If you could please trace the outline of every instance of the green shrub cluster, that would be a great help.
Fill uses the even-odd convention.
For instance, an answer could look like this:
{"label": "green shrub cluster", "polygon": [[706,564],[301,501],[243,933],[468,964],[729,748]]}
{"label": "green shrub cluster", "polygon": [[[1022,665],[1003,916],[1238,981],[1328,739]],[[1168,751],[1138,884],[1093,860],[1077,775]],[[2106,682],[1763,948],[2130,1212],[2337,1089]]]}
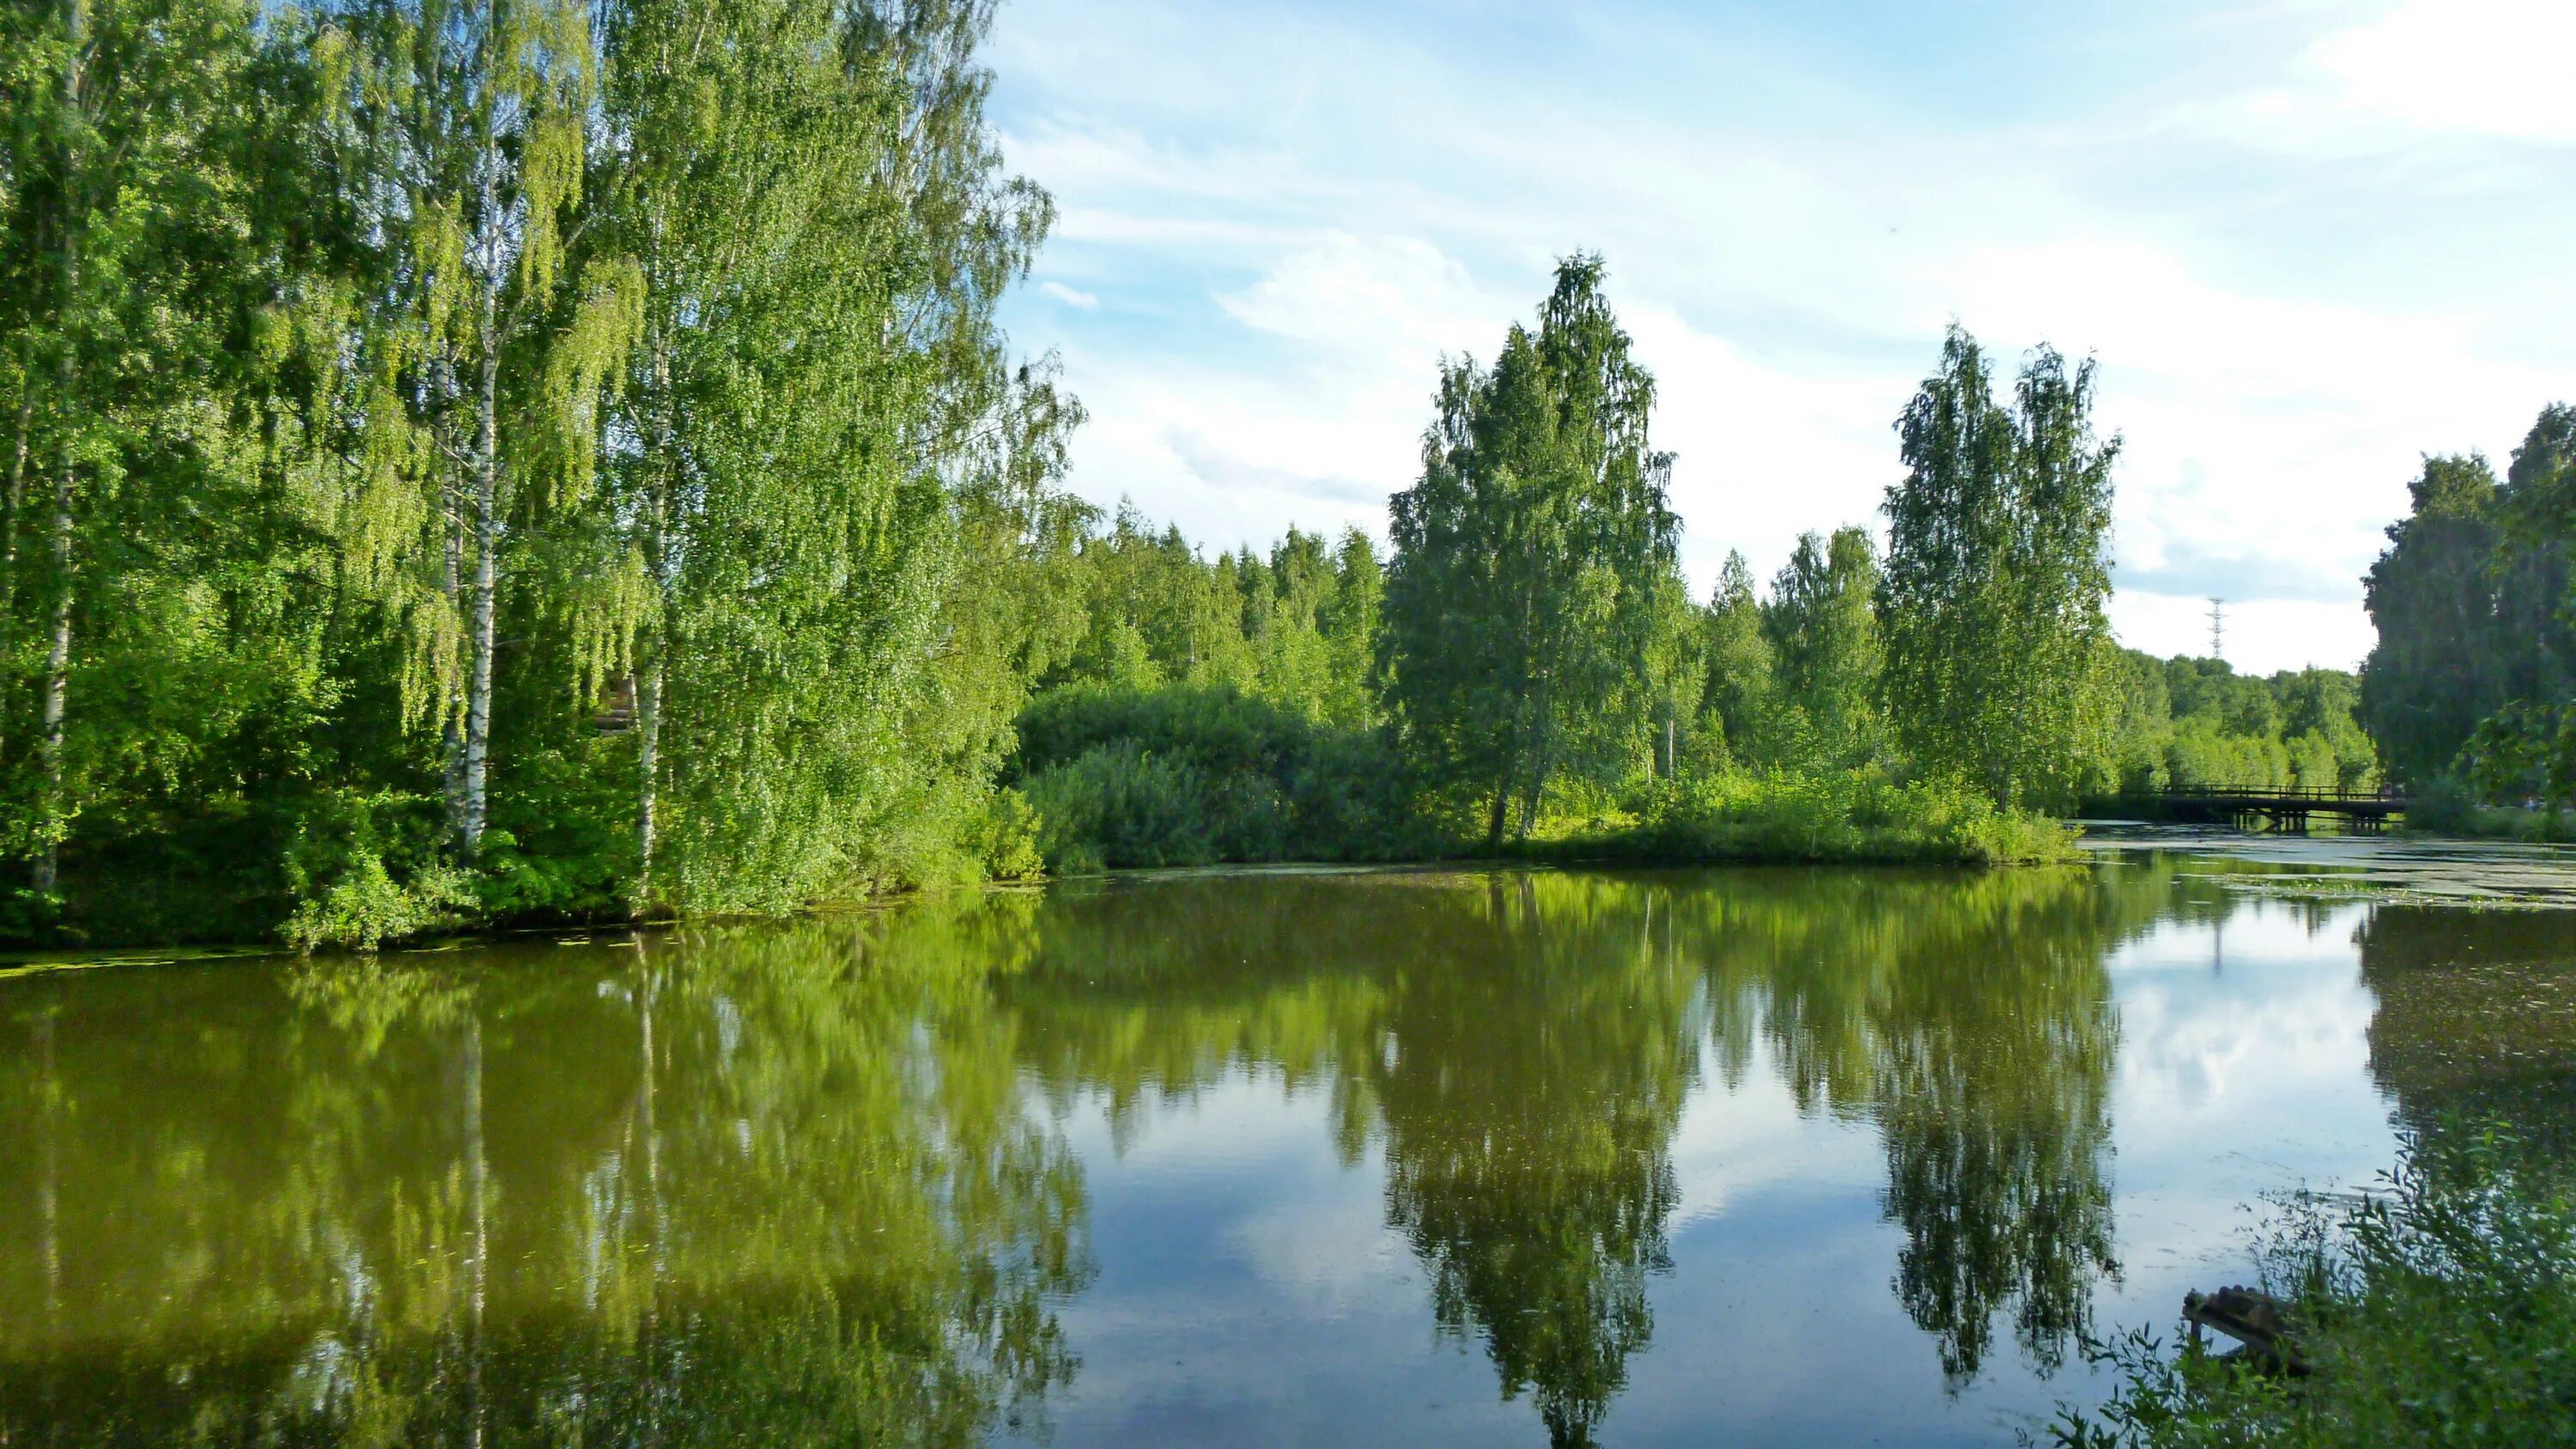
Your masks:
{"label": "green shrub cluster", "polygon": [[2445,835],[2550,843],[2576,842],[2576,814],[2557,806],[2490,805],[2481,802],[2480,791],[2455,775],[2439,775],[2409,790],[2403,823],[2408,830]]}
{"label": "green shrub cluster", "polygon": [[2502,1129],[2473,1131],[2452,1127],[2410,1139],[2385,1191],[2339,1211],[2297,1200],[2263,1254],[2265,1287],[2290,1301],[2311,1375],[2287,1380],[2186,1347],[2173,1353],[2143,1329],[2096,1351],[2120,1376],[2113,1397],[2097,1412],[2064,1411],[2052,1429],[2053,1442],[2071,1449],[2196,1449],[2218,1445],[2316,1449],[2451,1445],[2538,1446],[2576,1444],[2576,1207],[2564,1179]]}
{"label": "green shrub cluster", "polygon": [[1401,763],[1381,733],[1322,724],[1305,713],[1222,686],[1146,689],[1078,685],[1041,694],[1020,717],[1019,788],[1037,815],[1039,848],[1050,868],[1065,874],[1120,867],[1303,860],[1372,860],[1422,853],[1438,844],[1413,811]]}

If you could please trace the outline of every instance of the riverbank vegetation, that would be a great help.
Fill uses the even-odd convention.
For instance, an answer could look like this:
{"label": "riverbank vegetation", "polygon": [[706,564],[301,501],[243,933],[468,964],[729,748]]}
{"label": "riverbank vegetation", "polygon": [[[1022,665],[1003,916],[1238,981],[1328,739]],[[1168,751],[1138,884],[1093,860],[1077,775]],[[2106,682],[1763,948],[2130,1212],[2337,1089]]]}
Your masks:
{"label": "riverbank vegetation", "polygon": [[1533,323],[1438,376],[1420,478],[1394,500],[1389,553],[1358,532],[1214,556],[1126,511],[1105,518],[1063,488],[1066,440],[1083,415],[1048,361],[1014,358],[994,316],[1050,229],[1050,199],[1004,167],[985,115],[985,0],[472,3],[81,0],[7,18],[0,232],[7,511],[0,523],[1,938],[97,942],[268,937],[363,944],[477,921],[774,910],[901,885],[1135,863],[1407,856],[1494,847],[1626,815],[1643,843],[1695,833],[1703,853],[1757,853],[1819,808],[1860,810],[1798,852],[1956,853],[1951,803],[1975,793],[2000,820],[2063,803],[2097,729],[2110,459],[2087,423],[2091,373],[2040,349],[2001,402],[1985,352],[1956,333],[1905,423],[1888,558],[1857,528],[1811,539],[1759,606],[1737,566],[1709,608],[1686,597],[1647,375],[1612,312],[1598,259],[1570,257]]}
{"label": "riverbank vegetation", "polygon": [[2066,1413],[2052,1429],[2053,1442],[2071,1449],[2164,1449],[2256,1445],[2301,1449],[2377,1446],[2565,1443],[2576,1408],[2576,1372],[2567,1347],[2576,1341],[2576,1206],[2563,1175],[2499,1130],[2473,1131],[2454,1126],[2410,1138],[2384,1192],[2342,1209],[2295,1198],[2264,1252],[2267,1289],[2288,1302],[2298,1351],[2313,1373],[2293,1380],[2161,1342],[2143,1330],[2101,1349],[2121,1382],[2097,1414]]}
{"label": "riverbank vegetation", "polygon": [[1050,359],[1015,356],[995,317],[1053,224],[1045,191],[1008,171],[984,113],[991,0],[479,2],[78,0],[7,16],[0,124],[0,802],[0,941],[374,940],[475,922],[773,911],[909,885],[1149,863],[1410,857],[1579,843],[1633,857],[2016,860],[2062,853],[2048,814],[2176,780],[2370,781],[2378,765],[2352,714],[2363,687],[2322,671],[2258,681],[2118,651],[2104,617],[2115,439],[2093,431],[2094,366],[2039,347],[2011,366],[1955,327],[1899,419],[1883,535],[1849,521],[1808,535],[1766,589],[1735,554],[1703,599],[1684,582],[1651,373],[1633,356],[1597,256],[1567,257],[1532,319],[1433,376],[1420,469],[1392,499],[1385,546],[1358,530],[1212,554],[1127,508],[1104,514],[1066,488],[1067,441],[1085,418]]}

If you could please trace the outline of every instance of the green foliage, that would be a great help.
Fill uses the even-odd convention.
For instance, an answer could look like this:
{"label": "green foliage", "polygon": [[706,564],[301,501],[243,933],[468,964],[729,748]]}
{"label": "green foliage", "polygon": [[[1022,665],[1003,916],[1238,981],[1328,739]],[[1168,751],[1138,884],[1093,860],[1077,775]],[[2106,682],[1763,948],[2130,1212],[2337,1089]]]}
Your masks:
{"label": "green foliage", "polygon": [[2552,810],[2576,803],[2576,708],[2558,708],[2516,700],[2481,722],[2461,748],[2459,760],[2466,780],[2479,799],[2491,801],[2544,800]]}
{"label": "green foliage", "polygon": [[2321,669],[2280,672],[2268,677],[2239,676],[2222,660],[2181,657],[2161,661],[2124,649],[2111,656],[2107,668],[2116,709],[2106,752],[2088,772],[2083,793],[2096,801],[2145,795],[2170,786],[2223,785],[2367,790],[2381,782],[2376,745],[2358,722],[2359,682],[2353,674]]}
{"label": "green foliage", "polygon": [[1563,261],[1535,333],[1515,324],[1490,371],[1466,359],[1444,365],[1418,483],[1391,500],[1393,558],[1387,579],[1385,653],[1390,709],[1406,749],[1446,785],[1487,804],[1487,840],[1500,844],[1516,803],[1522,834],[1537,820],[1548,784],[1560,774],[1614,781],[1640,760],[1654,700],[1655,626],[1670,615],[1662,600],[1677,591],[1676,521],[1665,503],[1670,460],[1647,443],[1654,388],[1607,304],[1600,260],[1579,255]]}
{"label": "green foliage", "polygon": [[1795,743],[1790,752],[1812,757],[1804,762],[1828,769],[1850,769],[1884,756],[1881,713],[1882,647],[1873,607],[1880,571],[1873,542],[1865,530],[1847,526],[1835,531],[1829,543],[1814,531],[1803,535],[1761,610],[1761,632],[1768,643],[1781,718],[1772,728]]}
{"label": "green foliage", "polygon": [[1224,686],[1140,691],[1095,686],[1062,688],[1037,696],[1019,722],[1021,787],[1041,822],[1040,837],[1050,866],[1066,873],[1096,868],[1296,859],[1381,859],[1419,852],[1435,842],[1413,814],[1403,770],[1381,735],[1317,723],[1305,714]]}
{"label": "green foliage", "polygon": [[[359,939],[413,928],[399,897],[441,863],[472,874],[472,918],[787,907],[827,895],[1026,866],[1026,833],[992,794],[1027,689],[1059,657],[1040,589],[998,600],[992,587],[1040,582],[1061,539],[1063,437],[1082,417],[1047,365],[1010,367],[994,312],[1052,222],[1046,194],[1007,174],[985,117],[987,4],[962,0],[839,8],[793,0],[470,3],[83,0],[0,15],[0,483],[0,857],[11,869],[10,937]],[[444,824],[376,851],[347,843],[344,800],[403,799],[409,833],[433,799]]]}
{"label": "green foliage", "polygon": [[435,865],[424,868],[406,883],[395,885],[378,855],[361,850],[346,861],[332,885],[320,895],[301,904],[281,930],[287,942],[303,952],[322,947],[351,947],[372,952],[384,940],[408,938],[456,925],[475,901],[471,881],[453,868]]}
{"label": "green foliage", "polygon": [[2427,457],[2422,475],[2410,485],[2413,513],[2388,529],[2390,543],[2365,580],[2367,605],[2380,636],[2363,672],[2366,718],[2399,777],[2413,782],[2444,770],[2478,721],[2506,700],[2498,670],[2504,658],[2489,567],[2500,539],[2495,519],[2497,484],[2484,457]]}
{"label": "green foliage", "polygon": [[[437,858],[437,818],[429,800],[390,793],[367,796],[341,792],[316,800],[303,812],[299,833],[286,852],[283,873],[298,904],[278,932],[299,951],[343,946],[372,952],[384,941],[414,937],[457,924],[476,903],[473,881]],[[393,879],[397,868],[406,879]]]}
{"label": "green foliage", "polygon": [[2542,410],[2501,483],[2481,455],[2429,457],[2410,487],[2410,515],[2388,528],[2389,543],[2364,581],[2378,640],[2364,668],[2362,715],[2398,778],[2418,787],[2455,770],[2499,798],[2519,792],[2562,794],[2546,785],[2545,744],[2531,724],[2576,700],[2576,609],[2570,591],[2576,537],[2576,410],[2562,404]]}
{"label": "green foliage", "polygon": [[[0,14],[0,846],[9,940],[288,939],[366,945],[455,923],[790,909],[884,889],[1082,864],[1418,854],[1562,815],[1602,815],[1649,782],[1911,768],[1889,746],[1872,544],[1858,529],[1809,540],[1763,602],[1739,562],[1705,611],[1684,595],[1648,376],[1608,305],[1598,258],[1567,258],[1533,327],[1514,328],[1492,366],[1446,369],[1419,482],[1396,501],[1389,560],[1358,530],[1211,553],[1123,508],[1107,519],[1063,491],[1067,436],[1084,418],[1049,358],[1014,365],[995,315],[1053,224],[1051,199],[1007,170],[986,117],[988,2],[412,0],[81,0]],[[2033,381],[2025,413],[2082,408],[2071,402]]]}
{"label": "green foliage", "polygon": [[2058,353],[2042,345],[2022,365],[2010,407],[1997,402],[1987,357],[1974,339],[1954,325],[1944,343],[1942,362],[1896,423],[1908,477],[1886,493],[1892,540],[1879,590],[1879,616],[1886,638],[1888,707],[1900,744],[1920,766],[1963,774],[2003,804],[2066,803],[2080,786],[2084,763],[2099,755],[2111,708],[2105,681],[2112,477],[2121,442],[2096,440],[2090,426],[2095,370],[2089,359],[2070,371]]}
{"label": "green foliage", "polygon": [[1668,783],[1650,791],[1634,829],[1580,842],[1582,848],[1666,862],[1956,863],[1985,865],[2062,863],[2074,857],[2074,832],[2066,826],[2023,810],[1998,807],[1981,791],[1958,781],[1893,782],[1871,770],[1762,775],[1739,773]]}
{"label": "green foliage", "polygon": [[1750,570],[1740,552],[1730,552],[1714,592],[1706,624],[1706,678],[1702,703],[1703,768],[1732,761],[1754,768],[1782,766],[1797,758],[1800,741],[1778,698],[1774,652],[1763,626],[1763,609],[1755,594]]}
{"label": "green foliage", "polygon": [[2341,1212],[2298,1200],[2265,1246],[2266,1287],[2294,1302],[2302,1349],[2317,1369],[2309,1378],[2282,1381],[2185,1350],[2170,1354],[2142,1329],[2101,1351],[2120,1381],[2107,1405],[2094,1414],[2063,1410],[2051,1437],[2071,1449],[2187,1449],[2191,1446],[2260,1445],[2284,1449],[2471,1444],[2545,1445],[2570,1443],[2576,1403],[2576,1200],[2503,1129],[2475,1131],[2455,1126],[2407,1138],[2383,1192]]}

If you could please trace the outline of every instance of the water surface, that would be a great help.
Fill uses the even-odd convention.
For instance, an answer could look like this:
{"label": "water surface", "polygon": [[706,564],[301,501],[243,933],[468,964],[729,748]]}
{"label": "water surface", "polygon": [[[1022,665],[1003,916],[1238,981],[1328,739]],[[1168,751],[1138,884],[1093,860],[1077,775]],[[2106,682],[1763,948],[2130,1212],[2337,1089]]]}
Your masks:
{"label": "water surface", "polygon": [[559,943],[541,940],[351,962],[219,962],[0,979],[0,1444],[169,1443],[1992,1444],[2099,1389],[2075,1348],[2082,1333],[2170,1320],[2184,1288],[2244,1276],[2247,1202],[2287,1186],[2360,1187],[2392,1159],[2398,1130],[2471,1108],[2560,1132],[2576,1090],[2576,916],[2249,891],[2242,862],[2142,850],[2082,871],[1228,872],[941,897],[854,917]]}

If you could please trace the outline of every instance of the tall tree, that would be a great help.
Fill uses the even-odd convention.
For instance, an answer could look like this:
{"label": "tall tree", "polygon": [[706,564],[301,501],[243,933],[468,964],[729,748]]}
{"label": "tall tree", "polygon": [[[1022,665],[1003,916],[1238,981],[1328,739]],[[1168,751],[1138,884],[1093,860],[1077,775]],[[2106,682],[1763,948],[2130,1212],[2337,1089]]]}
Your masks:
{"label": "tall tree", "polygon": [[426,657],[420,669],[446,739],[448,804],[455,843],[469,859],[479,848],[488,817],[497,630],[512,553],[512,512],[587,494],[596,460],[598,390],[632,340],[637,304],[632,267],[568,267],[590,220],[582,207],[600,62],[590,6],[578,0],[338,0],[329,12],[355,43],[357,101],[376,148],[367,185],[396,266],[382,323],[393,389],[422,440],[403,466],[365,479],[367,486],[410,493],[402,502],[369,499],[362,512],[414,521],[409,547],[416,562],[435,561],[439,610],[416,631]]}
{"label": "tall tree", "polygon": [[1560,772],[1606,776],[1636,761],[1643,738],[1658,592],[1674,572],[1677,523],[1665,500],[1671,460],[1647,441],[1655,387],[1606,301],[1601,260],[1581,253],[1562,262],[1534,332],[1515,324],[1490,371],[1466,359],[1444,365],[1419,483],[1391,500],[1393,551],[1385,601],[1387,678],[1393,715],[1409,746],[1446,780],[1474,791],[1486,805],[1488,841],[1501,842],[1516,806],[1523,833],[1534,823],[1547,784]]}
{"label": "tall tree", "polygon": [[2507,649],[2506,690],[2511,698],[2539,701],[2565,700],[2576,693],[2576,407],[2561,403],[2544,408],[2514,453],[2497,505],[2505,549],[2498,561],[2500,621]]}
{"label": "tall tree", "polygon": [[1874,544],[1866,530],[1845,526],[1829,539],[1812,531],[1802,536],[1792,557],[1776,578],[1762,620],[1786,706],[1795,710],[1819,763],[1844,769],[1864,763],[1879,754],[1882,647],[1872,607],[1880,573]]}
{"label": "tall tree", "polygon": [[1326,646],[1328,687],[1323,716],[1334,723],[1371,727],[1378,722],[1379,681],[1375,662],[1376,643],[1381,629],[1385,588],[1383,567],[1369,536],[1355,527],[1345,529],[1333,558],[1334,583],[1319,620]]}
{"label": "tall tree", "polygon": [[[220,691],[183,704],[173,668],[197,645],[199,663],[227,665],[218,599],[251,524],[240,515],[260,440],[243,436],[243,384],[271,359],[247,331],[256,304],[277,299],[250,238],[260,223],[245,175],[245,113],[258,112],[256,7],[238,0],[64,0],[11,8],[0,30],[0,252],[0,376],[8,379],[5,497],[0,508],[0,749],[32,733],[32,753],[10,769],[8,849],[30,860],[29,882],[41,899],[57,892],[63,845],[106,772],[183,774],[177,753],[204,742],[201,720],[224,715]],[[20,731],[21,688],[32,682],[32,730]],[[93,719],[75,701],[104,687]]]}
{"label": "tall tree", "polygon": [[2398,778],[2418,783],[2446,770],[2479,721],[2507,701],[2503,669],[2507,658],[2493,564],[2499,544],[2498,484],[2485,458],[2473,455],[2428,457],[2410,488],[2411,515],[2387,529],[2390,542],[2365,578],[2365,602],[2380,636],[2363,672],[2363,717]]}
{"label": "tall tree", "polygon": [[2095,366],[2088,360],[2070,370],[2061,355],[2043,345],[2024,360],[2010,406],[1997,402],[1987,357],[1972,337],[1954,324],[1946,337],[1940,364],[1895,424],[1908,476],[1886,493],[1891,545],[1878,595],[1891,722],[1901,744],[1922,767],[1963,774],[2003,803],[2061,802],[2071,793],[2086,762],[2098,754],[2109,716],[2107,601],[2112,479],[2120,439],[2097,440],[2091,425]]}
{"label": "tall tree", "polygon": [[663,786],[662,729],[676,638],[708,602],[685,591],[709,577],[692,566],[700,550],[727,548],[760,464],[795,448],[735,449],[743,430],[796,421],[758,416],[782,380],[764,366],[784,344],[812,341],[782,309],[829,223],[831,187],[869,169],[873,117],[858,86],[842,84],[830,12],[817,4],[768,3],[710,6],[635,0],[605,7],[602,39],[611,59],[601,93],[607,139],[597,163],[600,255],[632,260],[640,272],[643,322],[613,399],[610,476],[620,528],[593,537],[601,555],[585,660],[594,690],[609,665],[630,662],[637,756],[635,901],[653,902]]}
{"label": "tall tree", "polygon": [[853,6],[782,0],[721,10],[639,2],[616,11],[609,97],[622,152],[621,250],[644,259],[643,329],[616,413],[628,451],[616,468],[640,579],[638,843],[650,891],[688,909],[780,906],[910,870],[963,827],[989,790],[1002,716],[941,615],[962,546],[990,521],[965,494],[1014,473],[1025,454],[1043,471],[1080,411],[1058,396],[1051,371],[1013,372],[994,311],[1053,221],[1046,193],[1006,172],[984,111],[991,78],[977,56],[993,16],[987,0],[888,0]]}
{"label": "tall tree", "polygon": [[1748,767],[1780,763],[1776,661],[1763,627],[1761,609],[1748,562],[1739,551],[1730,551],[1712,595],[1707,618],[1706,680],[1702,709],[1704,731],[1722,744],[1727,758]]}

